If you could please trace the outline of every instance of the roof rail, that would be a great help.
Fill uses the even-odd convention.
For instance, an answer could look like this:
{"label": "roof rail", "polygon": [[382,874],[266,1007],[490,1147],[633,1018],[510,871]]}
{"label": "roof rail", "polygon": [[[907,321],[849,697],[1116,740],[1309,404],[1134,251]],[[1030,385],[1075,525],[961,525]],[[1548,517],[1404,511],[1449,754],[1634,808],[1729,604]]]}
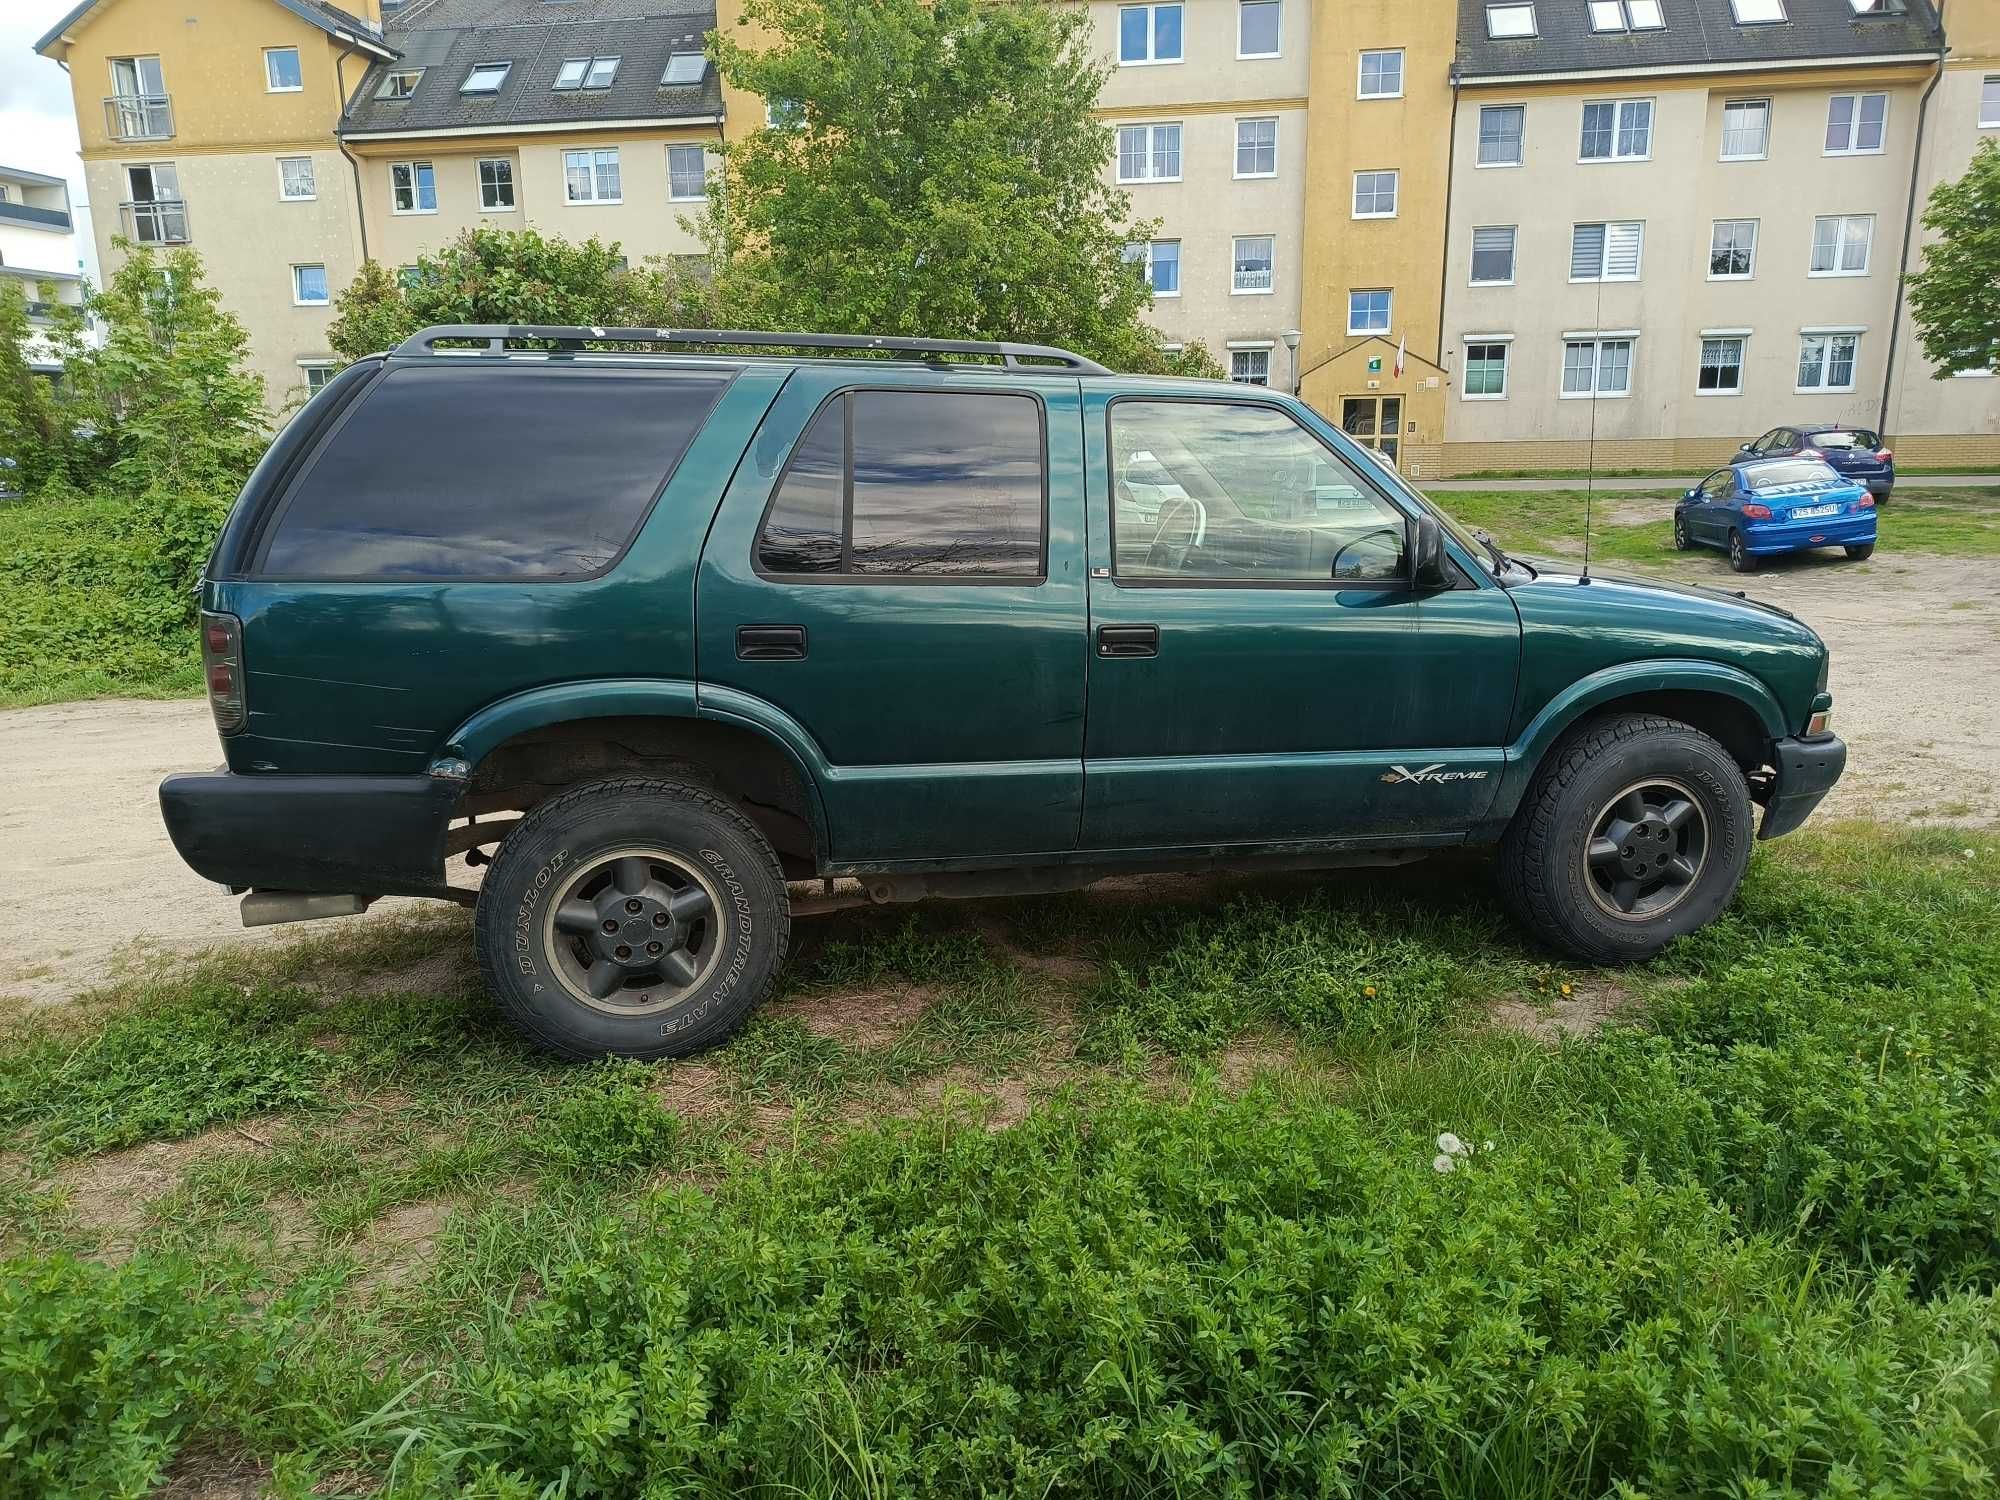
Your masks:
{"label": "roof rail", "polygon": [[467,353],[505,356],[509,340],[553,343],[558,352],[579,352],[592,343],[679,344],[757,348],[871,351],[931,356],[978,355],[998,359],[1007,371],[1030,371],[1050,367],[1092,375],[1112,373],[1102,365],[1072,352],[1050,346],[1007,342],[735,330],[480,324],[433,325],[410,336],[395,349],[396,355],[433,354],[440,343],[483,341],[487,348]]}

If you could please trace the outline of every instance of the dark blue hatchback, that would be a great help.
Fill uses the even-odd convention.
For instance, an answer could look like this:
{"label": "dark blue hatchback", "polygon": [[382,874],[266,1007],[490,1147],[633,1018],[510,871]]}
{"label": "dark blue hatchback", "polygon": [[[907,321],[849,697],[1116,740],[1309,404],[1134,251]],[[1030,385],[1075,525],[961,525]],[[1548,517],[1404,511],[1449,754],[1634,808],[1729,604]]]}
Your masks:
{"label": "dark blue hatchback", "polygon": [[1821,460],[1843,475],[1862,485],[1879,501],[1889,498],[1895,479],[1892,454],[1874,431],[1840,423],[1811,423],[1775,428],[1738,450],[1746,458],[1796,457]]}
{"label": "dark blue hatchback", "polygon": [[1839,474],[1822,461],[1800,458],[1743,461],[1713,473],[1683,495],[1674,513],[1674,544],[1682,551],[1700,545],[1723,547],[1735,572],[1754,572],[1759,558],[1827,546],[1842,546],[1850,558],[1858,560],[1872,556],[1877,536],[1876,500],[1858,481]]}

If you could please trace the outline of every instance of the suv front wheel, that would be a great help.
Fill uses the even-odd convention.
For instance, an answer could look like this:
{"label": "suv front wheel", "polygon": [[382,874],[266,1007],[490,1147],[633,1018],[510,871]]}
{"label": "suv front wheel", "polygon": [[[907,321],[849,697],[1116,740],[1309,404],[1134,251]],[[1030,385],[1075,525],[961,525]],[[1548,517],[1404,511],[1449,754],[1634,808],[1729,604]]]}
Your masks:
{"label": "suv front wheel", "polygon": [[1677,937],[1712,921],[1731,901],[1747,867],[1753,835],[1753,808],[1743,771],[1717,741],[1683,723],[1653,716],[1623,715],[1597,720],[1555,750],[1539,772],[1500,846],[1502,894],[1523,924],[1556,947],[1593,962],[1623,962],[1648,958]]}
{"label": "suv front wheel", "polygon": [[675,781],[623,780],[578,785],[535,807],[503,843],[479,892],[475,944],[486,984],[506,1016],[542,1046],[569,1057],[665,1058],[698,1051],[724,1041],[768,990],[783,963],[790,924],[786,892],[778,860],[758,828],[726,801],[703,788]]}

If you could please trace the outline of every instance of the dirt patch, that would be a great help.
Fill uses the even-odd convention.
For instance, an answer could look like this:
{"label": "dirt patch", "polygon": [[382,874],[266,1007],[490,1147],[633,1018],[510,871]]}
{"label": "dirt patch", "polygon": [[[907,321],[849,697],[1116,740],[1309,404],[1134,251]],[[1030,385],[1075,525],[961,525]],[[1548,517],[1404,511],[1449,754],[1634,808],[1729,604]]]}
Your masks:
{"label": "dirt patch", "polygon": [[369,1223],[355,1241],[354,1250],[367,1267],[353,1285],[356,1292],[367,1293],[407,1282],[431,1263],[433,1243],[444,1230],[456,1205],[449,1200],[427,1199],[398,1205]]}
{"label": "dirt patch", "polygon": [[1233,1092],[1241,1092],[1263,1074],[1288,1068],[1297,1060],[1294,1049],[1285,1041],[1269,1038],[1244,1039],[1226,1048],[1217,1059],[1216,1068],[1217,1074],[1224,1087]]}
{"label": "dirt patch", "polygon": [[857,1050],[872,1051],[891,1046],[913,1026],[937,998],[936,990],[918,986],[897,986],[873,990],[824,992],[795,997],[769,1009],[771,1018],[794,1017],[817,1036],[836,1039]]}
{"label": "dirt patch", "polygon": [[1638,1003],[1628,990],[1613,981],[1598,985],[1573,986],[1570,994],[1553,993],[1537,1003],[1502,1000],[1488,1011],[1492,1023],[1506,1029],[1513,1030],[1552,1046],[1566,1039],[1591,1039],[1608,1024],[1631,1013]]}
{"label": "dirt patch", "polygon": [[191,1168],[219,1157],[263,1149],[256,1138],[267,1139],[268,1126],[252,1121],[239,1126],[219,1127],[180,1141],[156,1141],[67,1163],[54,1174],[53,1185],[63,1190],[69,1212],[80,1226],[101,1235],[100,1253],[116,1258],[128,1254],[151,1206],[178,1187]]}
{"label": "dirt patch", "polygon": [[272,1471],[268,1466],[246,1456],[227,1456],[205,1449],[188,1449],[176,1456],[159,1487],[152,1491],[150,1500],[257,1500],[266,1494]]}

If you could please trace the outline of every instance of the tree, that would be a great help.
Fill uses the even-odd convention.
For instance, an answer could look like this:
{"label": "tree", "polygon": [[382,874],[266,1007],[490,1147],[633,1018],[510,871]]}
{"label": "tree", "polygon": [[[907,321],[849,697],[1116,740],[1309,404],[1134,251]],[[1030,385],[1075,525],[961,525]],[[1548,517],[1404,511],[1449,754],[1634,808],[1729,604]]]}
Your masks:
{"label": "tree", "polygon": [[46,325],[38,325],[30,315],[27,293],[17,279],[0,280],[0,456],[14,459],[17,465],[5,478],[32,493],[53,481],[75,479],[79,445],[58,383],[35,370],[31,352],[38,345],[49,362],[74,363],[83,348],[83,308],[60,302],[56,286],[45,282],[36,289],[48,308]]}
{"label": "tree", "polygon": [[587,326],[693,326],[708,319],[707,279],[699,270],[659,258],[629,268],[617,242],[606,244],[593,237],[578,244],[529,230],[510,231],[470,228],[436,253],[422,257],[400,278],[371,260],[336,300],[336,317],[328,332],[332,348],[347,361],[389,348],[421,327],[447,323],[534,323]]}
{"label": "tree", "polygon": [[1968,369],[2000,369],[2000,144],[1990,139],[1980,143],[1965,174],[1955,182],[1944,182],[1932,189],[1922,223],[1940,237],[1924,246],[1921,268],[1907,277],[1912,318],[1935,380]]}
{"label": "tree", "polygon": [[774,102],[775,125],[723,148],[727,184],[706,219],[724,318],[754,327],[1032,341],[1063,345],[1129,371],[1166,368],[1158,335],[1141,321],[1152,294],[1122,255],[1127,243],[1146,238],[1153,226],[1128,222],[1129,199],[1102,179],[1113,135],[1092,113],[1107,68],[1091,59],[1087,11],[1042,0],[996,6],[981,0],[746,0],[743,19],[768,41],[753,47],[724,34],[714,44],[719,68],[730,82]]}

